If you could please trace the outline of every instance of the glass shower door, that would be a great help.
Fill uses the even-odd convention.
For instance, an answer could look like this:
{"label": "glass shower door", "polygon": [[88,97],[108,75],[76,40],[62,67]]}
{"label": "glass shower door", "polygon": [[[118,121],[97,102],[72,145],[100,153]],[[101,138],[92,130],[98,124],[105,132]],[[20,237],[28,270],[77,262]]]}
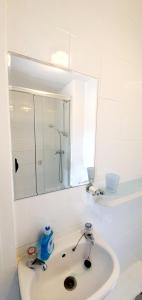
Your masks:
{"label": "glass shower door", "polygon": [[14,184],[15,199],[19,199],[36,195],[36,185],[35,162],[35,147],[34,124],[34,108],[33,95],[27,93],[16,91],[9,91],[10,101],[10,108],[11,124],[12,146]]}
{"label": "glass shower door", "polygon": [[70,106],[68,101],[60,100],[52,97],[38,96],[34,96],[35,110],[35,118],[36,152],[36,164],[37,186],[37,193],[39,194],[62,189],[69,186],[70,177],[70,154],[69,131],[69,106]]}

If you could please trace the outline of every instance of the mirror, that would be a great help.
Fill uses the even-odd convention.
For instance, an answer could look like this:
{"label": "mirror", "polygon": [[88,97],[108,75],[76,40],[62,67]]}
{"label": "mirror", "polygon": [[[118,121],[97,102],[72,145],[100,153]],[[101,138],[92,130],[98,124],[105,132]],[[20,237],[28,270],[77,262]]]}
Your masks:
{"label": "mirror", "polygon": [[96,111],[97,105],[97,80],[93,78],[74,72],[65,70],[48,65],[19,55],[9,54],[9,91],[10,107],[11,125],[12,147],[13,167],[14,185],[15,199],[19,199],[68,188],[88,183],[88,168],[94,168],[95,152]]}

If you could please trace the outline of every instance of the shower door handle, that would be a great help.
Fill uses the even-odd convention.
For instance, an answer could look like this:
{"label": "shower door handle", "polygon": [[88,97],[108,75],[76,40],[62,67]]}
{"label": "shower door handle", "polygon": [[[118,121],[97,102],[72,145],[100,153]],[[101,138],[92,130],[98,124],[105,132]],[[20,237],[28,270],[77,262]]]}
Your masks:
{"label": "shower door handle", "polygon": [[17,158],[15,158],[15,172],[16,174],[19,168],[19,166]]}

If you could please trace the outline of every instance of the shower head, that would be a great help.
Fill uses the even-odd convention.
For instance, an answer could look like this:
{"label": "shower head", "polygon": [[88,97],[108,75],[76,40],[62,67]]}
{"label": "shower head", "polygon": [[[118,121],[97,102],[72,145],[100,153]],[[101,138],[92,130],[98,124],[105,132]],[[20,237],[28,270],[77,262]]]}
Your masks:
{"label": "shower head", "polygon": [[61,131],[54,126],[53,124],[49,124],[48,127],[51,128],[55,129],[58,133],[60,135],[65,136],[63,137],[68,137],[68,134],[66,132],[62,131]]}
{"label": "shower head", "polygon": [[58,134],[62,134],[63,133],[52,124],[49,124],[48,127],[55,130]]}
{"label": "shower head", "polygon": [[49,124],[48,127],[50,128],[54,128],[56,127],[52,124]]}

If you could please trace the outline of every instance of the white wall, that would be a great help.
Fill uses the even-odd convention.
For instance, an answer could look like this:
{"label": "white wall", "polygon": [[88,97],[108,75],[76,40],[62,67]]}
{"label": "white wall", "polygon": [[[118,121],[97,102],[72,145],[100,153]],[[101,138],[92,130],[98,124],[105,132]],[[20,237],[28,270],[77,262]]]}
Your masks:
{"label": "white wall", "polygon": [[1,120],[0,129],[0,138],[1,142],[0,153],[0,300],[14,300],[18,299],[18,287],[16,277],[16,257],[15,244],[13,212],[13,197],[12,182],[11,159],[10,134],[10,128],[8,96],[7,79],[7,71],[6,38],[6,16],[5,9],[6,9],[4,0],[0,0],[0,83],[0,122]]}
{"label": "white wall", "polygon": [[[72,0],[48,1],[8,0],[8,49],[13,51],[52,63],[53,54],[63,50],[69,59],[67,66],[77,71],[92,75],[101,79],[99,94],[96,160],[96,173],[98,178],[102,179],[105,173],[112,170],[118,172],[123,180],[131,179],[142,176],[142,161],[141,157],[142,149],[142,120],[141,116],[142,106],[142,61],[141,57],[142,49],[141,29],[142,23],[142,0],[89,0],[79,1]],[[68,191],[64,191],[30,199],[23,200],[15,203],[17,228],[17,246],[35,239],[36,233],[45,222],[50,221],[57,231],[62,229],[62,233],[80,226],[83,220],[89,216],[96,220],[95,215],[91,215],[92,210],[86,213],[86,205],[84,192],[76,188]],[[113,221],[109,223],[110,212],[100,208],[95,207],[98,219],[97,226],[116,249],[117,253],[125,247],[125,236],[129,245],[126,250],[132,247],[132,238],[140,239],[141,223],[141,218],[137,219],[137,214],[141,215],[141,203],[139,199],[134,204],[126,205],[122,208],[111,210]],[[121,229],[117,237],[118,245],[114,244],[114,236],[119,228]],[[22,218],[23,212],[29,211],[27,222]],[[129,227],[136,234],[131,236]],[[141,239],[139,244],[141,248]]]}
{"label": "white wall", "polygon": [[85,0],[72,1],[68,0],[52,1],[24,1],[8,0],[8,44],[9,50],[21,53],[45,61],[52,62],[52,55],[61,50],[68,54],[69,58],[69,67],[75,70],[89,74],[101,78],[101,84],[99,102],[97,146],[97,176],[102,178],[107,171],[113,170],[120,173],[121,180],[125,180],[142,176],[142,162],[141,158],[142,142],[142,133],[140,129],[142,125],[142,121],[140,113],[142,104],[141,100],[142,94],[142,90],[141,51],[142,47],[141,32],[141,15],[140,13],[142,4],[140,0],[121,1],[111,0],[106,1],[102,0],[89,1]]}

